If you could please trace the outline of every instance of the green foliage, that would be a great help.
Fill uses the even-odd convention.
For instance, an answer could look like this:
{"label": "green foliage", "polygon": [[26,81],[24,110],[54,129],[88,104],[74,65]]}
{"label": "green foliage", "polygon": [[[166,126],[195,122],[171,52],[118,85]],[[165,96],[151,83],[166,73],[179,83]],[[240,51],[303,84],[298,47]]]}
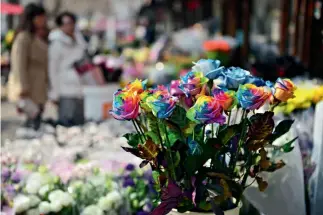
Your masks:
{"label": "green foliage", "polygon": [[127,139],[127,143],[131,146],[136,148],[137,146],[140,142],[140,135],[136,133],[128,133],[122,136],[125,137]]}
{"label": "green foliage", "polygon": [[270,137],[270,139],[272,142],[283,135],[289,131],[291,127],[294,122],[294,120],[284,120],[280,122],[276,127],[273,133]]}

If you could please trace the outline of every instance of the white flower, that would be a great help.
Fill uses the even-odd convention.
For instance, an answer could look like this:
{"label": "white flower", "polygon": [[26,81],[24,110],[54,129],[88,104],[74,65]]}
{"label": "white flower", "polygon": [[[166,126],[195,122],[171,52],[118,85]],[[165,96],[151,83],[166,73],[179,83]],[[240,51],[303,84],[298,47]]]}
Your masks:
{"label": "white flower", "polygon": [[13,199],[13,206],[16,213],[21,213],[29,209],[30,205],[30,198],[26,197],[28,196],[23,195],[19,195]]}
{"label": "white flower", "polygon": [[38,205],[41,201],[38,197],[34,195],[30,195],[29,197],[30,201],[30,207],[34,207]]}
{"label": "white flower", "polygon": [[38,193],[42,198],[44,196],[51,190],[49,185],[47,184],[43,186],[39,189]]}
{"label": "white flower", "polygon": [[108,213],[108,215],[118,215],[118,213],[114,210],[110,210]]}
{"label": "white flower", "polygon": [[49,202],[44,201],[45,202],[41,202],[39,205],[38,210],[39,208],[39,213],[43,214],[47,214],[51,212],[51,206]]}
{"label": "white flower", "polygon": [[48,199],[51,201],[49,202],[60,201],[61,198],[64,193],[62,190],[55,190],[53,191],[49,194]]}
{"label": "white flower", "polygon": [[68,193],[61,190],[54,190],[49,194],[48,198],[50,201],[51,209],[56,212],[60,211],[64,206],[68,206],[72,204],[73,204],[73,200],[72,196]]}
{"label": "white flower", "polygon": [[58,212],[62,210],[63,206],[60,201],[53,201],[55,202],[51,202],[50,205],[51,211],[56,212]]}
{"label": "white flower", "polygon": [[38,209],[36,208],[37,209],[32,209],[27,211],[26,215],[39,215],[40,213]]}
{"label": "white flower", "polygon": [[81,214],[82,215],[104,215],[104,214],[101,208],[96,205],[89,205],[91,206],[87,206],[83,211]]}
{"label": "white flower", "polygon": [[98,202],[98,204],[99,208],[103,210],[104,211],[112,209],[113,202],[109,199],[105,197],[101,197]]}
{"label": "white flower", "polygon": [[106,179],[104,175],[97,175],[93,176],[90,176],[88,179],[89,182],[95,186],[99,186],[104,184],[106,183]]}
{"label": "white flower", "polygon": [[26,187],[26,189],[27,193],[32,194],[36,194],[41,186],[37,181],[29,181],[31,182],[27,182]]}
{"label": "white flower", "polygon": [[72,205],[74,201],[72,197],[69,193],[65,192],[64,192],[61,197],[61,203],[63,206],[67,206]]}
{"label": "white flower", "polygon": [[38,193],[39,189],[44,185],[50,183],[50,182],[52,179],[52,178],[49,174],[45,174],[36,172],[37,173],[32,173],[28,178],[26,184],[26,189],[27,193],[34,194]]}
{"label": "white flower", "polygon": [[122,197],[120,193],[116,191],[113,191],[109,193],[106,196],[106,198],[108,202],[112,202],[113,206],[113,208],[119,208],[121,206],[122,202]]}

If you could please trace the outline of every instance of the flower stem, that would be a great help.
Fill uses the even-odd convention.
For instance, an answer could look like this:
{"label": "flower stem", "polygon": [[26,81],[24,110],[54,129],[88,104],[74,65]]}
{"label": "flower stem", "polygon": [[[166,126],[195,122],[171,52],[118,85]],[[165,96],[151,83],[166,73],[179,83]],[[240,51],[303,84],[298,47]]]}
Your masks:
{"label": "flower stem", "polygon": [[212,123],[211,126],[212,134],[211,136],[213,139],[214,135],[214,123]]}
{"label": "flower stem", "polygon": [[144,140],[142,139],[142,135],[138,129],[134,120],[132,120],[134,126],[136,130],[139,135],[140,139],[142,143],[143,144],[144,144]]}
{"label": "flower stem", "polygon": [[277,103],[273,105],[270,109],[270,111],[274,111],[275,107],[277,107],[280,103],[281,102],[277,102]]}
{"label": "flower stem", "polygon": [[167,133],[167,129],[165,123],[163,123],[165,135],[166,136],[167,150],[168,151],[171,163],[171,174],[173,179],[176,180],[175,166],[171,150],[170,141]]}
{"label": "flower stem", "polygon": [[[242,180],[241,185],[241,186],[243,190],[247,187],[245,187],[247,179],[249,175],[250,170],[252,165],[252,154],[250,151],[250,154],[249,154],[247,162],[248,166]],[[242,196],[242,193],[238,196],[236,204],[238,205],[240,200]]]}
{"label": "flower stem", "polygon": [[158,135],[162,149],[163,149],[163,141],[160,130],[159,125],[159,121],[156,122]]}
{"label": "flower stem", "polygon": [[228,127],[230,125],[231,115],[232,111],[230,111],[228,117],[228,123],[227,121]]}
{"label": "flower stem", "polygon": [[144,132],[142,129],[140,123],[141,125],[140,120],[139,122],[136,118],[135,121],[137,124],[137,128],[138,126],[139,130],[143,136],[144,138],[145,140],[146,138]]}
{"label": "flower stem", "polygon": [[203,141],[204,142],[205,135],[205,131],[206,125],[203,125],[202,135]]}
{"label": "flower stem", "polygon": [[246,132],[246,126],[247,124],[245,118],[247,117],[247,113],[246,110],[243,110],[242,117],[241,115],[242,128],[240,136],[238,143],[237,148],[235,155],[232,156],[230,160],[230,164],[232,172],[234,173],[234,170],[236,166],[237,159],[239,155],[240,147],[242,144],[242,143],[244,140]]}

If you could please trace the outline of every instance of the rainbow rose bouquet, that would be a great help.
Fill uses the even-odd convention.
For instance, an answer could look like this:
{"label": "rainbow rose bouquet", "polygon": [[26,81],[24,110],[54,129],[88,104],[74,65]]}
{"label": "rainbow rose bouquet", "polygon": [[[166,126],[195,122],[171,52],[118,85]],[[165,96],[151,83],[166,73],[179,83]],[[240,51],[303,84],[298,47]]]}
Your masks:
{"label": "rainbow rose bouquet", "polygon": [[[154,183],[154,188],[159,194],[158,206],[149,214],[154,215],[165,215],[170,213],[199,212],[208,212],[219,215],[231,210],[239,210],[244,189],[249,186],[247,180],[250,176],[258,185],[260,191],[264,191],[269,184],[261,177],[261,172],[272,172],[283,167],[285,162],[270,159],[269,152],[291,152],[295,138],[279,146],[272,144],[276,139],[287,133],[293,124],[293,120],[284,120],[276,125],[273,119],[274,114],[272,110],[281,103],[293,98],[296,87],[289,79],[279,79],[275,84],[253,76],[248,71],[235,67],[226,68],[220,66],[219,61],[202,60],[200,65],[193,67],[192,71],[179,79],[173,81],[167,86],[161,86],[151,89],[146,88],[146,81],[137,80],[129,84],[115,93],[111,113],[116,119],[132,121],[136,132],[124,134],[129,146],[122,149],[142,159],[140,167],[151,166]],[[266,107],[270,110],[263,113],[254,113],[259,109]]]}

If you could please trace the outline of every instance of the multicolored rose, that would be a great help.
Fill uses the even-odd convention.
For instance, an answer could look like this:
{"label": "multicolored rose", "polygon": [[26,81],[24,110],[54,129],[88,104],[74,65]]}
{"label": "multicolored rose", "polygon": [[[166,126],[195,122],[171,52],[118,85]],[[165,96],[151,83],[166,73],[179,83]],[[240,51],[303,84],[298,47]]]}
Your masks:
{"label": "multicolored rose", "polygon": [[200,59],[197,63],[193,63],[195,64],[192,68],[192,70],[197,72],[201,72],[206,76],[208,76],[209,73],[212,74],[220,73],[224,68],[225,67],[220,67],[220,63],[222,63],[218,60],[204,59]]}
{"label": "multicolored rose", "polygon": [[216,123],[223,124],[225,121],[225,117],[221,114],[223,113],[223,109],[219,102],[214,97],[208,96],[203,95],[198,98],[194,106],[189,109],[186,116],[192,121],[198,123],[205,124]]}
{"label": "multicolored rose", "polygon": [[110,113],[115,119],[120,120],[131,120],[136,118],[139,114],[139,106],[140,98],[136,91],[125,91],[119,90],[114,94],[113,101],[113,108],[110,112]]}
{"label": "multicolored rose", "polygon": [[244,85],[240,85],[240,86],[237,92],[237,98],[241,107],[248,110],[252,110],[259,109],[269,98],[271,94],[270,89],[265,87],[257,87],[256,85],[250,84],[246,84]]}
{"label": "multicolored rose", "polygon": [[278,78],[274,86],[274,98],[282,102],[286,102],[288,99],[293,98],[294,98],[294,92],[296,89],[296,87],[293,82],[289,79],[284,79]]}
{"label": "multicolored rose", "polygon": [[192,96],[199,94],[203,86],[208,82],[208,78],[204,77],[203,73],[201,72],[191,71],[181,78],[180,85],[179,87],[184,93],[187,97]]}
{"label": "multicolored rose", "polygon": [[215,89],[217,88],[213,89],[213,95],[217,100],[220,104],[222,106],[223,110],[228,111],[232,109],[237,103],[236,95],[235,91],[233,91],[225,89]]}
{"label": "multicolored rose", "polygon": [[142,81],[138,79],[134,80],[136,81],[131,82],[125,86],[124,92],[125,91],[137,92],[137,94],[139,94],[143,92],[146,88],[147,82],[147,80]]}
{"label": "multicolored rose", "polygon": [[175,80],[171,81],[171,83],[169,89],[171,95],[174,96],[180,96],[184,95],[183,91],[179,88],[180,84],[180,80]]}
{"label": "multicolored rose", "polygon": [[176,97],[170,95],[168,91],[159,90],[159,91],[154,92],[153,95],[149,96],[146,98],[146,102],[147,106],[151,109],[152,113],[158,118],[162,119],[170,117],[174,110],[176,106],[176,104],[178,100]]}

